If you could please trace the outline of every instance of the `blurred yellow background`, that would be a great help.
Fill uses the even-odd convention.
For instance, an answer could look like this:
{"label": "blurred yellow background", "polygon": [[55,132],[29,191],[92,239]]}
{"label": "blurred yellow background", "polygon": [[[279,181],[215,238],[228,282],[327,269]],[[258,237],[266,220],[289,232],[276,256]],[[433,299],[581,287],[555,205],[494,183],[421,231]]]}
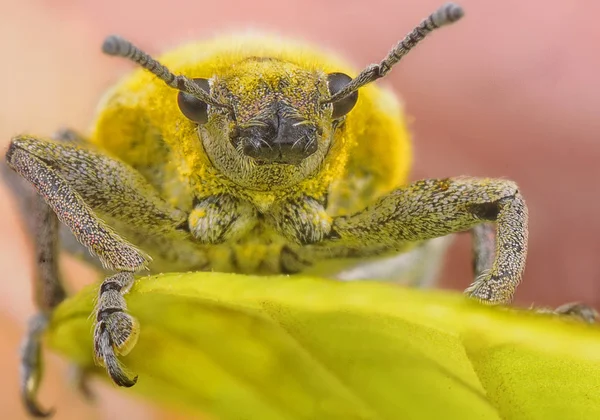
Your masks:
{"label": "blurred yellow background", "polygon": [[[553,305],[578,300],[600,307],[600,166],[600,55],[596,52],[600,31],[596,21],[600,11],[600,3],[581,0],[567,2],[506,0],[502,2],[463,0],[466,17],[456,25],[436,33],[408,56],[385,81],[400,93],[412,120],[417,164],[412,178],[464,175],[503,177],[518,181],[530,209],[530,250],[525,279],[517,293],[517,304]],[[0,68],[0,142],[4,151],[12,135],[25,132],[47,136],[64,125],[85,131],[101,93],[131,66],[128,62],[103,56],[99,50],[103,38],[110,33],[121,33],[154,55],[185,40],[248,28],[261,29],[306,39],[343,54],[360,67],[381,59],[391,46],[443,0],[316,1],[312,0],[209,1],[23,0],[16,2],[1,0],[0,45],[3,64]],[[30,246],[24,237],[16,210],[4,186],[0,185],[0,269],[3,279],[0,283],[0,371],[0,405],[5,419],[26,419],[17,394],[19,341],[28,315],[33,313],[30,284]],[[92,407],[66,386],[66,363],[51,355],[41,398],[44,405],[58,407],[56,419],[98,418],[159,419],[185,418],[131,399],[108,385],[98,384],[99,403]],[[463,234],[451,253],[441,286],[463,289],[471,277],[469,239]],[[90,271],[65,258],[64,263],[71,284],[84,285],[95,278]]]}

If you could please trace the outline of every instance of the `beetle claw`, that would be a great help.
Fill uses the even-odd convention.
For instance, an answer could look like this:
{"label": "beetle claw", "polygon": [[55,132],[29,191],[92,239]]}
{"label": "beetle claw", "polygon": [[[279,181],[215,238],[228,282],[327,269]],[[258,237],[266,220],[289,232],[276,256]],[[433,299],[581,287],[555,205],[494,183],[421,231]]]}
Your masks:
{"label": "beetle claw", "polygon": [[46,314],[37,314],[30,319],[28,330],[23,344],[21,358],[21,396],[28,412],[35,417],[49,417],[54,413],[54,409],[46,410],[42,409],[37,402],[37,392],[41,379],[42,370],[41,361],[41,337],[48,323],[48,318]]}

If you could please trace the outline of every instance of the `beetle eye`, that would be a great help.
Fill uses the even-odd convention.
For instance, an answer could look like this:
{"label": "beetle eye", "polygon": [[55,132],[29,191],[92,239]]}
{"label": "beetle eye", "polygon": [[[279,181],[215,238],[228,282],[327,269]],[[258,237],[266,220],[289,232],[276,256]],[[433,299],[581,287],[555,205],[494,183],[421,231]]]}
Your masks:
{"label": "beetle eye", "polygon": [[[205,124],[208,120],[208,105],[196,97],[187,93],[180,91],[178,94],[177,99],[178,107],[185,117],[198,124]],[[210,88],[208,79],[200,78],[196,78],[192,80],[199,85],[201,89],[205,90],[206,92],[210,92]]]}
{"label": "beetle eye", "polygon": [[[342,117],[352,110],[356,103],[358,98],[358,90],[337,101],[332,103],[333,109],[332,118],[337,119]],[[328,87],[330,95],[334,95],[345,87],[352,79],[351,77],[343,73],[330,73],[328,76]]]}

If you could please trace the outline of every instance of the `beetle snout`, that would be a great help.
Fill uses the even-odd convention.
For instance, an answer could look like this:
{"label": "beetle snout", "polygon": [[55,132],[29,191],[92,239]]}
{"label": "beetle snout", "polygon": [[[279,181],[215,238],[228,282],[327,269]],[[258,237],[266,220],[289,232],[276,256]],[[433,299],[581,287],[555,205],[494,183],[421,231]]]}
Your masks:
{"label": "beetle snout", "polygon": [[245,156],[255,158],[259,163],[286,164],[298,164],[317,151],[317,131],[315,125],[298,119],[279,117],[266,124],[239,130],[237,142],[241,144],[241,150]]}

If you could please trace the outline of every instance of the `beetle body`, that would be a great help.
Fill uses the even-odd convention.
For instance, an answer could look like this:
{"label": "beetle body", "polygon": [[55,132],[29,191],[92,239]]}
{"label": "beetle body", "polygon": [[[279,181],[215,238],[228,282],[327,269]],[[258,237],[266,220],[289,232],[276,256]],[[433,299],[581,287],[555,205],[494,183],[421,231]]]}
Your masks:
{"label": "beetle body", "polygon": [[[35,402],[40,366],[41,334],[52,311],[65,297],[57,262],[59,223],[67,234],[61,236],[63,247],[72,252],[88,251],[108,275],[101,284],[95,309],[94,358],[119,386],[133,386],[137,380],[117,360],[134,348],[140,329],[123,296],[129,291],[138,272],[205,270],[257,274],[316,272],[343,279],[393,277],[408,278],[410,283],[424,284],[439,260],[427,258],[430,243],[455,232],[473,232],[475,280],[466,290],[467,295],[489,304],[509,303],[522,277],[527,250],[527,209],[516,185],[512,181],[463,177],[406,182],[411,160],[411,147],[401,108],[392,94],[370,83],[382,77],[431,31],[462,18],[462,8],[449,2],[433,13],[397,44],[379,64],[370,65],[352,79],[350,66],[319,49],[272,37],[251,36],[223,37],[210,42],[192,43],[164,55],[159,62],[120,37],[108,37],[102,47],[106,54],[127,57],[149,71],[135,71],[109,92],[103,100],[89,137],[65,130],[53,140],[29,135],[16,136],[5,155],[8,165],[27,182],[24,194],[33,194],[26,204],[35,245],[37,304],[41,313],[33,321],[24,348],[22,394],[31,414],[45,415]],[[389,264],[381,259],[401,253],[408,258]],[[352,264],[360,266],[354,271],[345,269]]]}
{"label": "beetle body", "polygon": [[[182,253],[197,251],[201,256],[184,258],[181,264],[161,257],[162,250],[144,243],[145,232],[128,232],[132,242],[148,252],[154,260],[151,269],[161,271],[206,269],[220,271],[267,274],[289,271],[279,263],[280,250],[290,242],[270,227],[269,208],[287,198],[307,196],[326,201],[324,219],[354,213],[366,207],[376,199],[405,183],[411,160],[411,147],[401,108],[393,94],[373,84],[362,89],[355,107],[332,134],[325,158],[317,166],[297,180],[282,185],[281,179],[294,178],[287,173],[297,170],[295,165],[273,165],[246,183],[226,176],[211,160],[209,145],[202,141],[203,130],[183,115],[177,105],[176,92],[154,76],[142,70],[138,70],[118,84],[104,99],[89,141],[104,152],[126,163],[143,175],[168,203],[191,215],[191,231],[198,218],[192,211],[195,203],[209,197],[230,195],[252,207],[251,215],[235,237],[225,243],[182,247]],[[251,108],[246,112],[252,116],[252,106],[268,91],[301,102],[313,86],[307,86],[306,73],[318,80],[324,80],[326,74],[336,71],[353,74],[350,66],[330,54],[305,45],[269,36],[243,35],[190,44],[172,51],[160,58],[162,63],[175,73],[194,78],[236,79],[237,97],[245,96],[247,101],[238,106]],[[236,150],[231,146],[226,152],[234,154]],[[307,112],[303,118],[316,118]],[[181,241],[194,241],[181,235]],[[127,230],[126,224],[119,231]]]}

